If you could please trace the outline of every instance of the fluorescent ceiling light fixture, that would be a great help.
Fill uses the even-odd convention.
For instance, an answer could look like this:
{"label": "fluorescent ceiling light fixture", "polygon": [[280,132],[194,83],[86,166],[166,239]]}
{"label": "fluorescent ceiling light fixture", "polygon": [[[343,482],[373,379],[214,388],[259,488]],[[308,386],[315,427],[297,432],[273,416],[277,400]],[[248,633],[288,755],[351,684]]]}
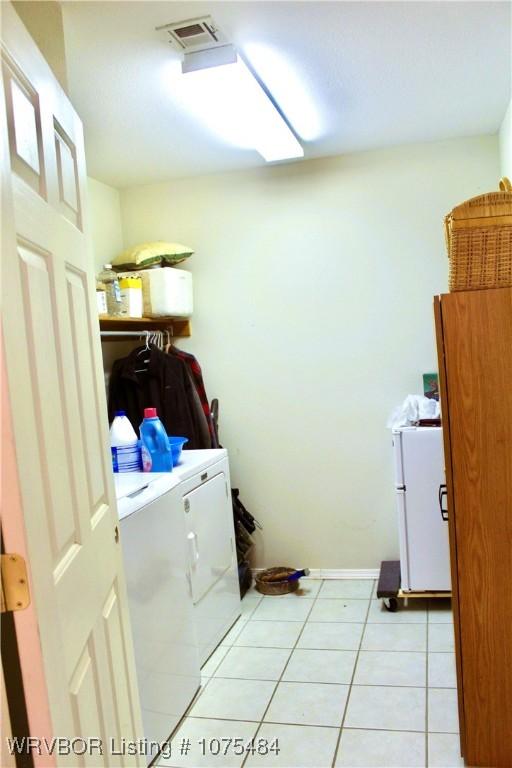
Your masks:
{"label": "fluorescent ceiling light fixture", "polygon": [[185,55],[180,82],[173,82],[172,87],[182,103],[208,126],[214,133],[227,142],[243,148],[254,149],[268,162],[303,157],[304,151],[292,130],[256,78],[232,46],[228,45]]}
{"label": "fluorescent ceiling light fixture", "polygon": [[296,69],[280,51],[265,44],[253,42],[243,45],[243,52],[251,67],[273,95],[287,119],[299,137],[306,141],[312,141],[319,138],[324,133],[318,109],[313,98],[308,91],[304,78],[300,77]]}

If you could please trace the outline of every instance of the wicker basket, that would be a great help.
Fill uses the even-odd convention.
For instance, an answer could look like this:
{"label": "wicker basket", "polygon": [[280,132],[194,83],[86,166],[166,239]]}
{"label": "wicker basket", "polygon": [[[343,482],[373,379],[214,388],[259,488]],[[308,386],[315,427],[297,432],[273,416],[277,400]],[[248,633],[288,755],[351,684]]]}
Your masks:
{"label": "wicker basket", "polygon": [[299,580],[287,581],[288,580],[270,581],[268,577],[275,577],[276,574],[290,575],[295,572],[295,569],[282,566],[268,569],[256,575],[255,579],[256,585],[256,589],[261,593],[267,595],[281,595],[296,591],[299,587]]}
{"label": "wicker basket", "polygon": [[512,286],[512,185],[506,177],[500,181],[500,191],[486,194],[473,198],[454,208],[445,218],[445,233],[450,264],[449,275],[449,287],[451,291],[495,288]]}

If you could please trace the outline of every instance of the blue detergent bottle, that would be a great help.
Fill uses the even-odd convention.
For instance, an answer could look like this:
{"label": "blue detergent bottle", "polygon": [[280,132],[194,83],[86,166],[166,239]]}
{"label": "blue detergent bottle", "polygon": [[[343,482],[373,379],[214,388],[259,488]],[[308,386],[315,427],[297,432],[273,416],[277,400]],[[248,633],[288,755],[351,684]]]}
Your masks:
{"label": "blue detergent bottle", "polygon": [[141,447],[143,472],[168,472],[172,471],[173,465],[171,448],[166,431],[162,423],[158,417],[156,408],[144,408],[144,419],[140,426]]}

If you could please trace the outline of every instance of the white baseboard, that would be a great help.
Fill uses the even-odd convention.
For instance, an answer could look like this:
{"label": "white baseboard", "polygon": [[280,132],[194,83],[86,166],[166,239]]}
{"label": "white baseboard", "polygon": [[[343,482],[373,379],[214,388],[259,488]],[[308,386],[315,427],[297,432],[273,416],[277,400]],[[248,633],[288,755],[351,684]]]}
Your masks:
{"label": "white baseboard", "polygon": [[[380,571],[379,567],[374,569],[310,569],[310,574],[308,578],[313,579],[378,579]],[[251,570],[254,575],[266,569],[260,568],[255,568]]]}
{"label": "white baseboard", "polygon": [[[329,579],[379,579],[380,568],[375,568],[373,569],[319,569],[316,578]],[[313,570],[311,570],[311,576],[313,576]]]}

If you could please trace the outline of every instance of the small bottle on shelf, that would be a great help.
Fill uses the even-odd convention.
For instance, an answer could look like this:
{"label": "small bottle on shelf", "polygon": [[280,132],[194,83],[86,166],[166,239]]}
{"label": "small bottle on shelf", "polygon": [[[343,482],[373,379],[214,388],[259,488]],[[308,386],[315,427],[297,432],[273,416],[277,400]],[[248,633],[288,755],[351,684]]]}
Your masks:
{"label": "small bottle on shelf", "polygon": [[142,281],[140,277],[124,276],[119,279],[121,294],[121,313],[123,317],[143,317]]}
{"label": "small bottle on shelf", "polygon": [[120,316],[122,313],[122,302],[119,281],[118,277],[111,264],[105,264],[103,270],[98,274],[97,279],[99,282],[103,283],[105,287],[106,297],[107,312],[109,316]]}
{"label": "small bottle on shelf", "polygon": [[107,315],[106,289],[105,284],[98,281],[96,284],[96,299],[98,315],[103,316]]}

